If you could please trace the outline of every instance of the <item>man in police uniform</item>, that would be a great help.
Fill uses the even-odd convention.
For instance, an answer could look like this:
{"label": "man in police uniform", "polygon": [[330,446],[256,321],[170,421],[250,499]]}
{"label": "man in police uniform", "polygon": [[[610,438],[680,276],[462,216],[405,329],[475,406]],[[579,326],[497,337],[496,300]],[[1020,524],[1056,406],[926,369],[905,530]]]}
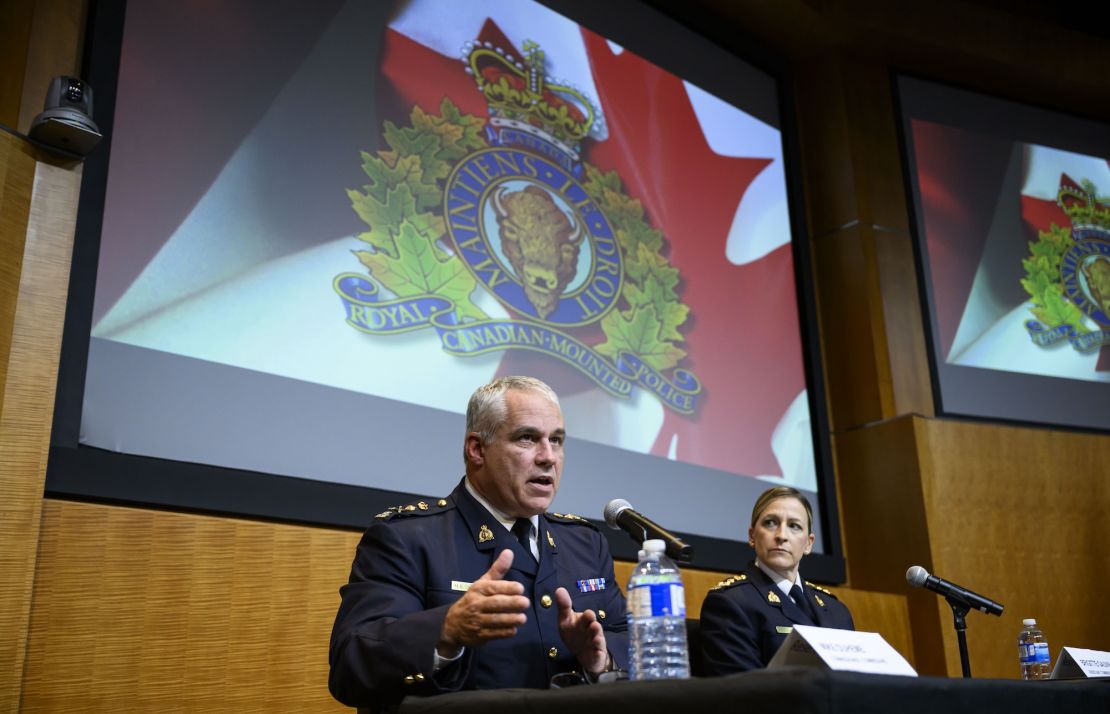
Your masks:
{"label": "man in police uniform", "polygon": [[847,608],[828,591],[800,578],[799,566],[802,557],[811,551],[814,540],[811,507],[803,493],[790,487],[775,487],[763,493],[753,508],[749,542],[756,552],[756,561],[741,573],[724,580],[710,591],[702,605],[700,627],[704,667],[707,674],[722,675],[765,667],[796,624],[854,630],[853,618]]}
{"label": "man in police uniform", "polygon": [[604,671],[627,667],[627,639],[624,597],[614,582],[613,564],[607,543],[596,527],[579,517],[545,512],[557,492],[562,474],[565,432],[557,395],[542,381],[525,377],[504,377],[478,389],[469,401],[464,449],[465,477],[448,498],[397,507],[379,515],[358,546],[348,585],[341,588],[341,603],[331,636],[329,689],[338,700],[350,706],[390,706],[409,694],[424,696],[463,689],[548,686],[553,675],[577,669],[590,681]]}

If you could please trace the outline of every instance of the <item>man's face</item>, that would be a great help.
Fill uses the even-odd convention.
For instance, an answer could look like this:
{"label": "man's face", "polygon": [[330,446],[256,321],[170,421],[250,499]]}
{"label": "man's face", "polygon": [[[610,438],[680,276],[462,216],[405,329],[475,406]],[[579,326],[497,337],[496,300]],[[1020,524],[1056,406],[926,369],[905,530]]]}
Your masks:
{"label": "man's face", "polygon": [[505,393],[506,417],[490,445],[482,445],[476,433],[467,434],[466,448],[469,460],[474,467],[469,476],[472,484],[494,507],[511,517],[527,517],[543,512],[548,508],[558,489],[563,466],[565,434],[561,409],[542,395],[531,391],[510,390]]}
{"label": "man's face", "polygon": [[806,510],[800,501],[792,497],[783,497],[771,501],[759,516],[754,527],[749,529],[749,542],[755,550],[758,560],[764,565],[790,579],[796,579],[798,566],[803,556],[810,553],[815,537],[810,531]]}

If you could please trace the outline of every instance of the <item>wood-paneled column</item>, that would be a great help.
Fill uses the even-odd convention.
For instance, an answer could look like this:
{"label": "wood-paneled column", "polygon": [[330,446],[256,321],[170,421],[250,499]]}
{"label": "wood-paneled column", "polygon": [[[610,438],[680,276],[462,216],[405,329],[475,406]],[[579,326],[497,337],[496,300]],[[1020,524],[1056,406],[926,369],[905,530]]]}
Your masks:
{"label": "wood-paneled column", "polygon": [[[809,237],[813,266],[844,542],[850,587],[908,595],[914,659],[919,671],[936,674],[944,672],[943,641],[934,601],[906,591],[903,561],[914,556],[928,568],[929,546],[913,423],[903,415],[933,413],[922,320],[901,165],[890,74],[885,66],[854,60],[835,50],[798,65],[795,89]],[[903,548],[888,547],[900,535]]]}

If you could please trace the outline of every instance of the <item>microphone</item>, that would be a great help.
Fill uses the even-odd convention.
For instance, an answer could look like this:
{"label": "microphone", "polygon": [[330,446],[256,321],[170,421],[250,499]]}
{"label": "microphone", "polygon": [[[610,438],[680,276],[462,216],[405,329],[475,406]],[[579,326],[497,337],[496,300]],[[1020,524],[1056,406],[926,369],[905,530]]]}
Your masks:
{"label": "microphone", "polygon": [[609,502],[604,509],[604,518],[608,526],[615,530],[623,529],[638,543],[651,539],[662,539],[666,545],[666,554],[674,560],[687,563],[693,560],[693,547],[633,509],[627,500],[617,498]]}
{"label": "microphone", "polygon": [[908,584],[914,587],[923,587],[945,597],[949,600],[972,609],[979,610],[986,614],[1000,616],[1003,611],[1003,605],[928,573],[923,567],[914,565],[907,570],[906,577]]}

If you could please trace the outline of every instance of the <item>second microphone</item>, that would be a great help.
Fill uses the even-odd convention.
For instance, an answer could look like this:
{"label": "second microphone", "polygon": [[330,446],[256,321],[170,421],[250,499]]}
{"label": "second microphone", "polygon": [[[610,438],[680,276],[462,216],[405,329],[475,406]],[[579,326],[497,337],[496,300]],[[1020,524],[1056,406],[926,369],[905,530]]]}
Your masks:
{"label": "second microphone", "polygon": [[693,560],[693,547],[632,508],[631,504],[626,500],[617,498],[610,501],[604,509],[604,518],[608,526],[615,530],[624,530],[639,544],[648,539],[662,539],[666,544],[666,554],[673,560],[688,563]]}

